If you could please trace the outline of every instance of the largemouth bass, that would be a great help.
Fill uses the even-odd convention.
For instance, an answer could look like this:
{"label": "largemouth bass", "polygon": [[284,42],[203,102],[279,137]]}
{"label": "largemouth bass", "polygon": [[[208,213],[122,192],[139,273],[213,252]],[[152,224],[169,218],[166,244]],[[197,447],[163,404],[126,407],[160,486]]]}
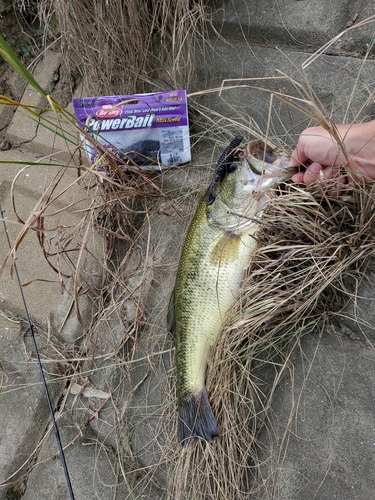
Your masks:
{"label": "largemouth bass", "polygon": [[249,144],[246,150],[237,149],[243,137],[237,135],[220,157],[212,182],[199,204],[193,219],[184,244],[176,277],[174,292],[171,298],[168,321],[170,330],[175,333],[178,402],[179,408],[178,437],[184,447],[198,437],[211,443],[220,433],[205,387],[205,377],[207,366],[211,359],[213,349],[221,331],[227,312],[237,298],[246,269],[256,248],[254,236],[259,226],[254,218],[259,216],[267,201],[266,192],[272,187],[290,177],[296,170],[287,168],[288,160],[282,158],[258,141]]}

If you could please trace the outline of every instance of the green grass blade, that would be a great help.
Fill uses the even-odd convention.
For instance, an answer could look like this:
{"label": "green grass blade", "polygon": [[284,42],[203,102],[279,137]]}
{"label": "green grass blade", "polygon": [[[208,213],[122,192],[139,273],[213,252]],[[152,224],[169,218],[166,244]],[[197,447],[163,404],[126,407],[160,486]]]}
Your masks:
{"label": "green grass blade", "polygon": [[39,93],[45,97],[48,95],[40,86],[18,57],[10,46],[6,41],[0,33],[0,53],[3,58],[10,64],[13,69],[23,77],[25,81],[26,81],[36,89]]}

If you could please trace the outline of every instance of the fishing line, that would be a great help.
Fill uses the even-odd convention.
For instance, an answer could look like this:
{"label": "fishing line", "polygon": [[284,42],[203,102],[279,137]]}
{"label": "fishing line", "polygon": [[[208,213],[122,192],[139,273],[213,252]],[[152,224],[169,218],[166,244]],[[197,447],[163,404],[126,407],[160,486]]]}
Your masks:
{"label": "fishing line", "polygon": [[[34,327],[31,321],[21,283],[17,267],[17,266],[14,262],[14,269],[18,286],[19,288],[28,326],[29,332],[33,345],[37,361],[48,404],[49,410],[55,433],[57,443],[61,459],[66,480],[71,500],[75,499],[70,478],[61,441],[59,432],[55,418],[53,409],[47,385],[38,349],[34,333]],[[0,203],[0,215],[2,219],[5,233],[9,248],[11,249],[12,247],[6,224],[3,210]]]}

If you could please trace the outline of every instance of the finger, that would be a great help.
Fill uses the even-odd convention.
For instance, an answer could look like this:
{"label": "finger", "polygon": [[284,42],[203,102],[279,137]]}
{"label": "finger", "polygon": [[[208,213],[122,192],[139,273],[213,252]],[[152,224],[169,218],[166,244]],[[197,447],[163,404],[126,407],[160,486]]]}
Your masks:
{"label": "finger", "polygon": [[329,190],[329,193],[334,196],[339,196],[343,194],[344,193],[344,189],[340,189],[340,187],[345,185],[349,183],[349,180],[347,176],[345,175],[341,175],[335,179],[336,187],[332,189]]}
{"label": "finger", "polygon": [[297,147],[292,153],[289,164],[290,167],[298,167],[302,165],[308,161],[308,157],[301,151],[301,148],[298,148],[298,145]]}
{"label": "finger", "polygon": [[321,174],[323,179],[331,179],[339,177],[340,173],[340,166],[336,165],[332,165],[334,166],[325,167],[322,172],[322,174]]}
{"label": "finger", "polygon": [[304,172],[299,172],[295,174],[291,177],[292,182],[297,183],[304,183]]}
{"label": "finger", "polygon": [[311,183],[315,182],[321,178],[321,173],[324,169],[324,167],[318,163],[314,162],[313,161],[306,169],[306,170],[303,175],[303,181],[306,185],[310,185]]}

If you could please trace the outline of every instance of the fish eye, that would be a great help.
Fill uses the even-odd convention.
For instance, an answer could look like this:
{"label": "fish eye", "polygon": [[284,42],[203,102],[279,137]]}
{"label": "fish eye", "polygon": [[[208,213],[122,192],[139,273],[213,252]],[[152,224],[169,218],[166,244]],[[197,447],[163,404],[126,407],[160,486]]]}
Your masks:
{"label": "fish eye", "polygon": [[228,174],[232,173],[237,169],[238,165],[236,162],[232,162],[227,168],[227,170]]}

